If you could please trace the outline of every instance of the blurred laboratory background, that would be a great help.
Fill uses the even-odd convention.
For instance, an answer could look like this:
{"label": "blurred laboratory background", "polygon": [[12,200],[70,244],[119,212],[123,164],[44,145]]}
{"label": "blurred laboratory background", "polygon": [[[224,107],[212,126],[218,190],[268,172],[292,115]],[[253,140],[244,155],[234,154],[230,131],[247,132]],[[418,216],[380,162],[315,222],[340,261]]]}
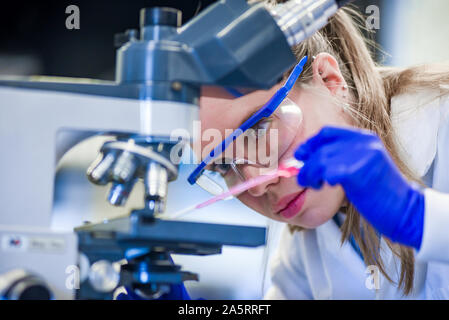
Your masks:
{"label": "blurred laboratory background", "polygon": [[[22,1],[4,3],[0,12],[0,76],[19,75],[42,75],[113,80],[115,60],[114,35],[127,29],[138,27],[139,8],[155,6],[168,6],[183,10],[183,23],[211,4],[213,0],[146,1],[142,0],[72,0]],[[393,66],[406,66],[414,64],[449,61],[448,22],[449,0],[369,0],[355,2],[363,14],[370,16],[379,13],[378,29],[373,29],[371,35],[383,50],[377,50],[377,58],[380,63]],[[187,283],[187,287],[193,298],[201,297],[209,299],[260,299],[269,285],[269,259],[277,244],[278,236],[283,225],[271,222],[269,248],[248,249],[225,247],[222,254],[208,257],[176,256],[175,260],[187,270],[199,273],[201,280],[197,283]],[[53,226],[59,229],[70,230],[86,221],[96,222],[127,214],[131,208],[142,206],[143,190],[136,188],[125,208],[114,208],[105,201],[107,188],[95,186],[88,182],[85,173],[86,169],[96,156],[105,138],[98,137],[86,141],[69,151],[59,164],[56,179],[53,218]],[[185,220],[260,226],[268,226],[268,220],[233,200],[184,216]],[[206,199],[208,195],[203,191],[188,184],[185,177],[193,170],[193,165],[182,165],[179,180],[170,184],[167,212],[173,212]],[[80,30],[69,30],[65,28],[66,8],[70,5],[77,5],[80,9]]]}

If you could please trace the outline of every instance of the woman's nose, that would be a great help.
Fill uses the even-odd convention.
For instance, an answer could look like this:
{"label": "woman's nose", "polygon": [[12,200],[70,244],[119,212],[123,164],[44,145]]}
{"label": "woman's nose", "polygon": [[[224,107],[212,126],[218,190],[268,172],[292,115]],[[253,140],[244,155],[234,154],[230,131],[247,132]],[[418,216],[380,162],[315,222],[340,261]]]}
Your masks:
{"label": "woman's nose", "polygon": [[[279,178],[273,178],[273,179],[266,182],[262,184],[256,186],[248,190],[248,192],[251,196],[258,197],[262,196],[263,195],[267,192],[268,188],[271,184],[276,184],[279,180]],[[247,181],[248,180],[254,178],[263,174],[264,172],[264,168],[260,168],[248,165],[244,165],[240,170]]]}

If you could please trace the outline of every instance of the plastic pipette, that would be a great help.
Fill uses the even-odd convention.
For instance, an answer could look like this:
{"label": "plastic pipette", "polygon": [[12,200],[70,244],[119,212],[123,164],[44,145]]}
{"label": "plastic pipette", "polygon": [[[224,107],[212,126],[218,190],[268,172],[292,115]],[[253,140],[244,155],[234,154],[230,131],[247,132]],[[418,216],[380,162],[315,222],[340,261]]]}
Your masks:
{"label": "plastic pipette", "polygon": [[293,159],[287,161],[279,166],[278,169],[272,171],[267,173],[248,180],[236,186],[231,188],[227,191],[217,196],[215,196],[208,200],[192,206],[188,207],[169,216],[169,218],[177,218],[181,216],[194,210],[201,209],[216,203],[217,202],[224,200],[232,199],[233,196],[238,195],[252,188],[276,178],[281,177],[288,178],[297,175],[302,167],[304,166],[304,163]]}

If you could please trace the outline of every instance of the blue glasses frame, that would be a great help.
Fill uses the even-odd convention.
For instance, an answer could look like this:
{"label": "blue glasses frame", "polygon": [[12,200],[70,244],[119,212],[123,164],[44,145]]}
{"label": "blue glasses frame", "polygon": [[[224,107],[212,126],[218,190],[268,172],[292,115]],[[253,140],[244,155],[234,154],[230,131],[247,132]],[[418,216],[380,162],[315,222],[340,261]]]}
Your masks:
{"label": "blue glasses frame", "polygon": [[[306,63],[309,57],[305,56],[295,67],[284,84],[261,109],[254,114],[237,129],[231,134],[223,140],[221,144],[214,148],[210,153],[189,176],[187,180],[191,185],[195,184],[204,171],[205,167],[216,157],[223,153],[225,149],[247,130],[252,127],[262,119],[271,116],[273,113],[287,96],[301,74]],[[241,93],[234,89],[226,89],[232,94],[237,97],[243,96]]]}

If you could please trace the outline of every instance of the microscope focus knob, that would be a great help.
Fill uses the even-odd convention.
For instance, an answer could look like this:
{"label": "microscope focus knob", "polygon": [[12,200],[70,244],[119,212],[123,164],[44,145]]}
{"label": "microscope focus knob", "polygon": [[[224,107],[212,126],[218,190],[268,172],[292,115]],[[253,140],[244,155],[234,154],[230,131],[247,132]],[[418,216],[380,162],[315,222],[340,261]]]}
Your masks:
{"label": "microscope focus knob", "polygon": [[90,284],[96,291],[103,292],[110,292],[114,290],[118,285],[120,281],[120,264],[116,263],[112,263],[106,260],[100,260],[94,263],[93,263],[89,271],[88,277]]}
{"label": "microscope focus knob", "polygon": [[49,300],[53,298],[52,292],[43,280],[38,276],[21,269],[16,269],[0,275],[0,300],[4,299],[7,300]]}
{"label": "microscope focus knob", "polygon": [[182,23],[182,12],[174,8],[162,7],[155,7],[151,8],[145,8],[141,10],[140,23],[141,27],[150,26],[165,26],[180,27]]}

